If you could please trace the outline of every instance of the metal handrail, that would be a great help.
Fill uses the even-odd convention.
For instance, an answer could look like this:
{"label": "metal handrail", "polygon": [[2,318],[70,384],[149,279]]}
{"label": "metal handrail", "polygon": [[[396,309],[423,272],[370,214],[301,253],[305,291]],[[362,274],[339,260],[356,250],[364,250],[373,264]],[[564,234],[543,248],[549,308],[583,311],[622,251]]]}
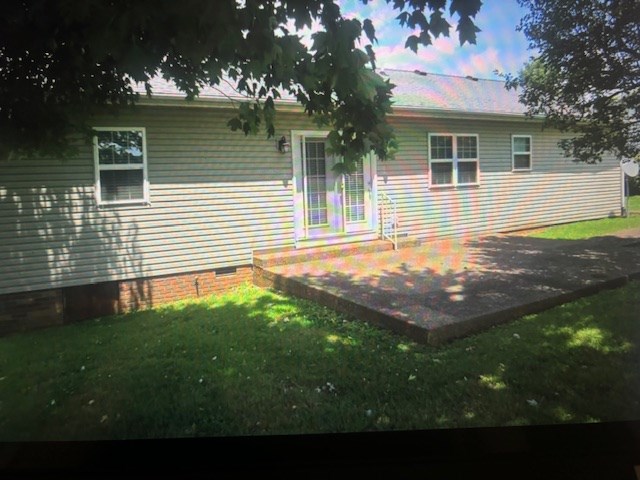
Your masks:
{"label": "metal handrail", "polygon": [[384,192],[379,192],[379,203],[381,227],[381,238],[389,240],[393,244],[394,250],[398,250],[397,233],[397,214],[395,202]]}

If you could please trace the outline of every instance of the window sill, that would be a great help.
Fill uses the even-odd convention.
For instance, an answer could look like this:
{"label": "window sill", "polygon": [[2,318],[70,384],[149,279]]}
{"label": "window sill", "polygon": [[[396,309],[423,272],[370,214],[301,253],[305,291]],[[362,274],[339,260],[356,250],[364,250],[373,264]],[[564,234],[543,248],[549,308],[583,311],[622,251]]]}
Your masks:
{"label": "window sill", "polygon": [[532,169],[531,168],[525,169],[526,168],[522,168],[520,169],[512,169],[512,173],[527,173],[532,171]]}
{"label": "window sill", "polygon": [[447,185],[431,185],[428,190],[451,190],[468,189],[479,188],[481,184],[477,183],[473,183],[475,184],[463,184],[455,185],[451,184]]}
{"label": "window sill", "polygon": [[130,201],[125,201],[103,202],[97,203],[98,208],[105,208],[116,207],[129,206],[150,207],[152,203],[148,200],[132,200]]}

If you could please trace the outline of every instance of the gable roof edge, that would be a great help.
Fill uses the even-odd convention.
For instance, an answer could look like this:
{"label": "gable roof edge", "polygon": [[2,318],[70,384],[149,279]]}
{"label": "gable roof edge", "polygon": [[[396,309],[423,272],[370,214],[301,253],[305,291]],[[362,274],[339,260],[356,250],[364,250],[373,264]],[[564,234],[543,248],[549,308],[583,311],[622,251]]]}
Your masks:
{"label": "gable roof edge", "polygon": [[523,113],[513,112],[485,112],[465,111],[453,109],[437,109],[417,107],[394,107],[390,116],[408,118],[450,118],[473,119],[485,120],[492,119],[511,120],[518,119],[525,120],[542,121],[545,117],[538,115],[530,118]]}
{"label": "gable roof edge", "polygon": [[[543,120],[543,116],[528,117],[521,113],[497,112],[482,112],[464,111],[452,109],[434,109],[419,107],[404,107],[393,107],[389,116],[404,118],[453,118],[487,120],[491,119],[500,120]],[[136,104],[142,106],[198,108],[212,108],[233,109],[235,100],[225,99],[197,98],[189,101],[183,98],[162,96],[153,98],[143,97]],[[276,112],[299,113],[305,113],[303,108],[299,103],[278,101],[276,105]]]}

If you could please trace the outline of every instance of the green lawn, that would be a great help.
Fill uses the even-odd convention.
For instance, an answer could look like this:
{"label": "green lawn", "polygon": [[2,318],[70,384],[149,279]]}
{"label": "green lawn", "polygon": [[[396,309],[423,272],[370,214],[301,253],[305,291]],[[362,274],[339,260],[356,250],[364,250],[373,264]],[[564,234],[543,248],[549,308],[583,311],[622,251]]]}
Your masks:
{"label": "green lawn", "polygon": [[529,232],[529,235],[534,237],[552,239],[575,240],[584,239],[599,236],[610,235],[622,230],[640,227],[640,196],[635,196],[629,198],[629,208],[630,214],[628,218],[616,217],[590,221],[586,221],[554,226]]}
{"label": "green lawn", "polygon": [[636,318],[640,307],[640,281],[620,289],[603,293],[437,348],[422,346],[386,332],[346,318],[317,305],[248,286],[222,296],[168,305],[162,308],[7,337],[0,339],[0,440],[45,439],[105,439],[305,433],[589,422],[640,419],[640,329]]}

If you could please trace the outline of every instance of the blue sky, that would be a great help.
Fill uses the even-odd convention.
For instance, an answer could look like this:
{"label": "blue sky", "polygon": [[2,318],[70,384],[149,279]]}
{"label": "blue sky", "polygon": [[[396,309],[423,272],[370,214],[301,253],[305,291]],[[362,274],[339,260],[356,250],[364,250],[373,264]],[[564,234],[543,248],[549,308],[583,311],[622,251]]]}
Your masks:
{"label": "blue sky", "polygon": [[532,53],[527,48],[527,41],[523,33],[515,31],[516,26],[525,12],[515,0],[485,0],[475,20],[477,25],[482,31],[478,33],[476,45],[465,44],[462,48],[458,42],[455,22],[457,18],[453,17],[453,28],[448,39],[441,37],[428,47],[419,47],[417,55],[404,47],[405,40],[412,33],[409,28],[400,26],[395,18],[398,14],[385,0],[373,0],[364,6],[360,0],[338,0],[343,15],[348,18],[371,19],[375,28],[379,43],[374,46],[379,68],[395,68],[411,70],[417,69],[428,72],[455,75],[470,75],[482,78],[498,78],[493,72],[497,70],[506,73],[517,73]]}

